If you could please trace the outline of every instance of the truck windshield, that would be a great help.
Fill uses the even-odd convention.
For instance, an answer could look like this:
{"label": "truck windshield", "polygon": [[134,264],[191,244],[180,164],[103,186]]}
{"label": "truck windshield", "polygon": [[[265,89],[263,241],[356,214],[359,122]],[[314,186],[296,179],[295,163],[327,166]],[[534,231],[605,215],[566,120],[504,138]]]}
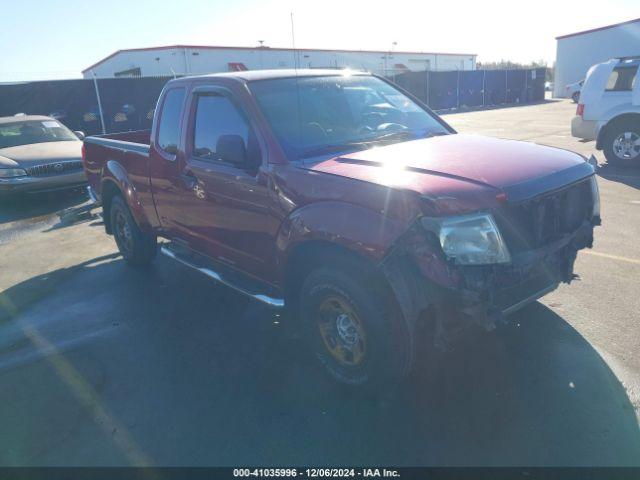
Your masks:
{"label": "truck windshield", "polygon": [[376,77],[361,75],[337,75],[329,76],[289,78],[255,81],[250,83],[250,88],[290,160],[311,158],[325,154],[363,149],[379,144],[392,143],[450,133],[439,121],[402,93]]}

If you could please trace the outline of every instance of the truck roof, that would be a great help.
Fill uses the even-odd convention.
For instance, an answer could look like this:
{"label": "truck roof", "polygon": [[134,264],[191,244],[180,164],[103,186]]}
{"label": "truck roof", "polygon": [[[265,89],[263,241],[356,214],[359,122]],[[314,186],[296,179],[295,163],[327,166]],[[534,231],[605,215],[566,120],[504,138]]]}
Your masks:
{"label": "truck roof", "polygon": [[250,70],[200,75],[196,76],[182,77],[183,79],[204,78],[234,78],[245,81],[252,81],[285,78],[299,77],[330,76],[343,75],[347,72],[356,75],[371,75],[367,72],[350,70],[346,69],[272,69],[268,70]]}

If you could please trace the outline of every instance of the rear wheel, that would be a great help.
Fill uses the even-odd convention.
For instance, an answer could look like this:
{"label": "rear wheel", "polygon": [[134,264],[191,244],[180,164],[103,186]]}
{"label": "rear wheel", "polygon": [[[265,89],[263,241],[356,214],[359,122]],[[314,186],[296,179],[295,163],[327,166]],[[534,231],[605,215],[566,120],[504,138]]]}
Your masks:
{"label": "rear wheel", "polygon": [[112,199],[110,209],[110,218],[111,226],[116,243],[124,259],[128,264],[137,266],[146,265],[152,262],[157,253],[157,240],[155,236],[147,234],[139,228],[123,198],[118,195]]}
{"label": "rear wheel", "polygon": [[603,150],[608,162],[616,166],[627,168],[636,167],[640,167],[640,126],[628,121],[615,124],[608,128],[604,139]]}
{"label": "rear wheel", "polygon": [[301,317],[306,338],[315,356],[327,372],[335,379],[344,384],[369,387],[399,381],[409,373],[412,361],[412,343],[401,313],[387,291],[373,284],[371,277],[355,270],[323,267],[312,272],[303,283],[301,294]]}

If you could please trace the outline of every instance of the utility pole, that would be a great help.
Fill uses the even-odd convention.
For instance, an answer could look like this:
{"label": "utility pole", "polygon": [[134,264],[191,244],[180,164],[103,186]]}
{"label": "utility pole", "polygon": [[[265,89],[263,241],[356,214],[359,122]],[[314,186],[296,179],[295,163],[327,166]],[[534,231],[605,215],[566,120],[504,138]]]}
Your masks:
{"label": "utility pole", "polygon": [[[391,45],[391,47],[389,51],[389,59],[393,59],[393,52],[394,48],[397,44],[396,40],[395,42],[394,40]],[[392,64],[392,75],[395,82],[395,66],[394,68]]]}
{"label": "utility pole", "polygon": [[264,40],[258,40],[260,52],[259,59],[260,57],[260,69],[264,69],[263,62],[263,51],[262,51],[264,47]]}
{"label": "utility pole", "polygon": [[102,132],[104,134],[106,134],[106,131],[101,100],[98,86],[97,77],[95,71],[92,70],[94,85],[95,90],[98,104],[98,108],[101,122]]}

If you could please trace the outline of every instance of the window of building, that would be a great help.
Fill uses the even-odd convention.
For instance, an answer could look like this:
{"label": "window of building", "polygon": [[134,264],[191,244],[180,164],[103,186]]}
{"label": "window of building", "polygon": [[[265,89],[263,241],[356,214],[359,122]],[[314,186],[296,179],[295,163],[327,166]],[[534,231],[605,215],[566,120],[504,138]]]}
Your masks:
{"label": "window of building", "polygon": [[114,73],[114,77],[140,77],[141,75],[141,71],[140,67],[134,67],[136,68],[126,69],[128,70],[119,71]]}

